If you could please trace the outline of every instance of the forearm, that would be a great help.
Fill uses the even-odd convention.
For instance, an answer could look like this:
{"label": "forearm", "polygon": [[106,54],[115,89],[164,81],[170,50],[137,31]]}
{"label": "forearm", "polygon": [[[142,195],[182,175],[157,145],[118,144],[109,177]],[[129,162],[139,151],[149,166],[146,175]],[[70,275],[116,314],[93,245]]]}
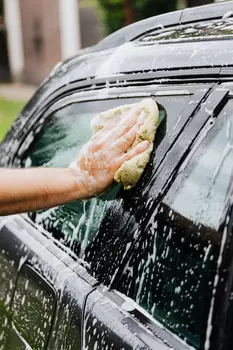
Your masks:
{"label": "forearm", "polygon": [[79,190],[75,175],[72,169],[68,168],[37,168],[33,169],[0,169],[0,215],[9,215],[17,213],[25,212],[48,208],[68,203],[78,198],[78,194]]}

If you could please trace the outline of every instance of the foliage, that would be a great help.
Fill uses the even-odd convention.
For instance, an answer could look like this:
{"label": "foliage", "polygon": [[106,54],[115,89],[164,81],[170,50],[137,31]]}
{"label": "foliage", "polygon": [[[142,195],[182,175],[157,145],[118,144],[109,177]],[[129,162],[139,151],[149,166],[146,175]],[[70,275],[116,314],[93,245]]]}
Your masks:
{"label": "foliage", "polygon": [[212,3],[215,1],[213,0],[187,0],[187,7],[192,7],[199,6],[207,4]]}
{"label": "foliage", "polygon": [[0,98],[0,142],[1,142],[6,133],[8,129],[11,125],[26,103],[23,101],[13,101],[7,100]]}
{"label": "foliage", "polygon": [[177,1],[175,0],[163,1],[165,0],[136,0],[135,2],[134,0],[133,9],[134,7],[136,21],[140,20],[154,16],[165,13],[173,11],[176,9]]}
{"label": "foliage", "polygon": [[[172,11],[176,9],[177,0],[171,0],[167,1],[161,0],[132,0],[132,9],[134,17],[136,21],[151,17],[160,14]],[[125,22],[124,3],[125,0],[99,0],[99,2],[102,7],[104,11],[104,18],[108,33],[111,33],[123,27]]]}
{"label": "foliage", "polygon": [[107,32],[109,34],[117,30],[123,26],[124,22],[124,21],[123,0],[99,0],[100,4],[103,9],[104,13],[104,20]]}

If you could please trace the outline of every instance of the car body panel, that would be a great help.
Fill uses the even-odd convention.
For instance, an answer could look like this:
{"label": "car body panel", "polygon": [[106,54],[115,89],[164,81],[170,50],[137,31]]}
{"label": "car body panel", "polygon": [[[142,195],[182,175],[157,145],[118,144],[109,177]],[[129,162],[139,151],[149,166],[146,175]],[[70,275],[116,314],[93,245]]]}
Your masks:
{"label": "car body panel", "polygon": [[[17,269],[15,275],[9,279],[9,283],[14,286],[20,275],[22,269],[26,262],[33,267],[46,282],[52,286],[56,292],[56,316],[54,313],[53,317],[48,316],[47,324],[49,321],[51,326],[56,321],[52,332],[53,336],[50,340],[50,344],[54,350],[54,344],[62,344],[63,340],[65,342],[65,333],[68,323],[63,322],[66,315],[63,311],[67,307],[65,291],[71,280],[77,294],[75,298],[76,306],[76,312],[82,309],[85,297],[93,288],[90,284],[86,282],[80,277],[70,268],[62,262],[62,254],[69,261],[66,254],[59,251],[59,259],[47,249],[54,243],[49,236],[45,237],[23,219],[19,216],[7,218],[1,230],[1,246],[4,250],[4,255],[15,261],[15,265]],[[17,310],[20,305],[17,301],[22,293],[17,296],[17,288],[12,296],[6,295],[6,301],[10,304],[8,312],[12,315],[13,319],[17,318]],[[77,326],[76,330],[77,336],[81,334],[81,311],[76,316],[76,320]],[[82,268],[79,263],[72,262],[73,265],[77,265],[79,272]],[[80,339],[76,344],[76,349],[81,349]],[[35,293],[34,298],[37,298]],[[43,305],[46,309],[46,304]]]}
{"label": "car body panel", "polygon": [[84,334],[84,340],[83,347],[90,349],[102,349],[107,347],[109,349],[140,349],[144,350],[148,349],[167,350],[170,348],[167,344],[163,343],[160,339],[153,336],[150,331],[131,318],[129,314],[116,304],[97,290],[87,296],[84,318],[84,326],[83,330]]}

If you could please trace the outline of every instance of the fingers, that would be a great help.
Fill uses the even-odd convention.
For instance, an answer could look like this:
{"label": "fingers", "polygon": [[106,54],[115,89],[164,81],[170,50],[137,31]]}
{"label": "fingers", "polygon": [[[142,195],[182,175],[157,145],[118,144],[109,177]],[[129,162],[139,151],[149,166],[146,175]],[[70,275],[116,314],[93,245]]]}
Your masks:
{"label": "fingers", "polygon": [[117,155],[121,154],[126,150],[132,145],[141,126],[145,121],[147,117],[147,114],[141,107],[137,106],[130,111],[124,112],[123,115],[110,119],[105,125],[102,129],[92,136],[91,141],[91,148],[93,152],[99,151],[104,144],[109,148],[115,148],[116,154]]}
{"label": "fingers", "polygon": [[143,125],[145,121],[148,116],[148,115],[145,110],[142,110],[142,111],[139,116],[137,123],[137,125],[141,126]]}
{"label": "fingers", "polygon": [[135,107],[137,108],[133,108],[132,111],[125,116],[116,127],[114,131],[114,138],[116,139],[122,136],[130,130],[137,122],[140,115],[142,111],[142,108],[140,107]]}
{"label": "fingers", "polygon": [[139,116],[142,111],[142,108],[137,106],[138,107],[133,108],[130,113],[128,111],[127,113],[120,121],[116,126],[116,127],[111,130],[106,137],[106,142],[108,138],[108,140],[113,141],[117,140],[119,138],[129,131],[137,122]]}
{"label": "fingers", "polygon": [[141,107],[137,107],[128,115],[123,117],[116,127],[111,130],[111,132],[107,132],[101,140],[101,144],[106,144],[110,143],[109,147],[113,148],[114,146],[117,155],[125,151],[131,146],[135,139],[137,133],[140,127],[144,122],[148,115],[143,111],[142,111]]}
{"label": "fingers", "polygon": [[135,140],[136,137],[138,132],[139,132],[140,128],[144,123],[147,117],[147,114],[143,111],[140,115],[138,119],[137,124],[135,125],[126,133],[112,144],[113,148],[114,146],[115,148],[116,153],[120,154],[124,152],[131,147],[131,146]]}
{"label": "fingers", "polygon": [[136,147],[127,153],[119,157],[117,162],[117,166],[120,167],[123,163],[125,161],[129,160],[138,155],[144,152],[150,145],[149,141],[144,141],[140,143],[139,143]]}
{"label": "fingers", "polygon": [[129,132],[128,132],[124,135],[114,142],[112,143],[112,147],[113,147],[115,152],[117,155],[121,154],[127,150],[133,143],[136,137],[136,135],[140,127],[137,125],[135,125],[135,126],[131,128]]}
{"label": "fingers", "polygon": [[105,135],[107,131],[111,130],[119,123],[119,119],[117,118],[110,118],[112,119],[108,120],[104,127],[94,134],[91,139],[93,141],[100,139]]}

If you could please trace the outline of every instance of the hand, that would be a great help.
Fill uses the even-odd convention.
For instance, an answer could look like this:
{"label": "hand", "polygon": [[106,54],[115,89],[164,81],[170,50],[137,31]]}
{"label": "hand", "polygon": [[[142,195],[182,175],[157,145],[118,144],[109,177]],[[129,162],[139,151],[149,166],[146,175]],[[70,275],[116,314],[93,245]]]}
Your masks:
{"label": "hand", "polygon": [[145,151],[149,146],[149,141],[143,141],[127,153],[124,153],[130,148],[134,141],[141,125],[143,124],[147,116],[141,107],[135,107],[129,112],[123,113],[121,117],[109,120],[103,128],[95,134],[92,137],[88,143],[83,146],[74,162],[70,166],[76,176],[79,191],[77,195],[78,199],[86,199],[96,195],[102,192],[112,184],[115,173],[120,167],[124,161],[128,160]]}

